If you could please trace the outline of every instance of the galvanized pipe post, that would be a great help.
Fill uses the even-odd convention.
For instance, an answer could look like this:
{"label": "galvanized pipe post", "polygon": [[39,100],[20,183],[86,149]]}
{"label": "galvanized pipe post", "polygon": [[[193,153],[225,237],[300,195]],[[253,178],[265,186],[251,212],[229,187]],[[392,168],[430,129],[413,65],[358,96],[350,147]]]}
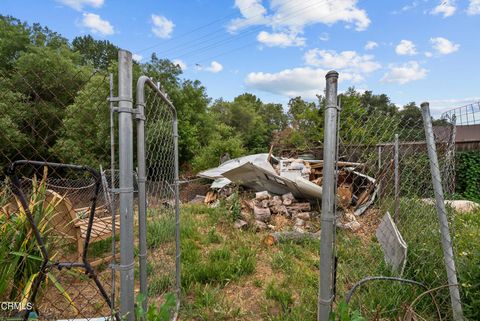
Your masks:
{"label": "galvanized pipe post", "polygon": [[[112,228],[112,266],[114,267],[116,263],[116,219],[115,195],[114,191],[115,187],[115,153],[114,116],[114,105],[112,100],[114,96],[113,93],[114,80],[112,72],[109,75],[110,99],[109,109],[110,113],[110,145],[111,153],[110,170],[111,174],[110,183],[110,213],[112,217],[112,222],[111,220]],[[116,269],[112,268],[111,273],[112,282],[111,291],[112,315],[116,313],[115,303],[116,287],[116,281],[115,270]]]}
{"label": "galvanized pipe post", "polygon": [[335,190],[336,186],[335,177],[336,150],[337,116],[338,109],[337,100],[338,72],[334,71],[329,71],[326,76],[326,99],[327,103],[325,111],[324,153],[323,158],[324,162],[323,171],[323,186],[321,216],[321,234],[320,257],[320,285],[318,301],[318,310],[317,321],[325,321],[329,320],[333,298],[332,288],[333,280],[334,260],[333,260],[335,212]]}
{"label": "galvanized pipe post", "polygon": [[148,293],[147,276],[147,208],[146,185],[145,130],[145,99],[144,94],[145,90],[144,86],[145,82],[142,78],[137,81],[136,102],[137,111],[136,115],[137,123],[137,147],[138,183],[138,211],[139,233],[139,266],[140,288],[140,292],[143,296],[142,307],[146,312],[148,303],[147,297]]}
{"label": "galvanized pipe post", "polygon": [[120,50],[118,54],[118,95],[117,99],[118,103],[119,141],[119,167],[120,175],[119,179],[120,227],[120,266],[118,267],[120,271],[120,310],[121,318],[127,321],[132,321],[135,319],[134,306],[134,247],[133,204],[133,142],[132,115],[134,111],[132,107],[132,55],[129,51]]}
{"label": "galvanized pipe post", "polygon": [[399,212],[400,204],[400,198],[399,165],[399,138],[398,134],[395,134],[394,151],[394,193],[395,197],[394,204],[394,221],[397,225],[398,221]]}
{"label": "galvanized pipe post", "polygon": [[425,132],[428,154],[430,162],[430,167],[437,211],[440,227],[442,245],[448,281],[454,321],[460,321],[464,320],[463,316],[455,264],[452,245],[447,217],[447,214],[444,202],[444,197],[438,160],[429,106],[429,103],[425,102],[421,104],[421,106]]}

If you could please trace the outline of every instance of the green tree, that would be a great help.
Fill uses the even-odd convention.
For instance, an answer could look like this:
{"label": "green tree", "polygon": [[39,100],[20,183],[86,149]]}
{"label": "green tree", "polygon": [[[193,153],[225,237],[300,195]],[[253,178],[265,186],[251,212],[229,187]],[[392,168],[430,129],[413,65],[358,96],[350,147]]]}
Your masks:
{"label": "green tree", "polygon": [[295,147],[301,149],[307,149],[313,145],[323,140],[323,112],[315,102],[308,102],[299,97],[291,98],[288,104],[288,116],[290,124],[293,129],[290,139],[290,143]]}
{"label": "green tree", "polygon": [[30,43],[30,31],[28,25],[13,17],[0,15],[0,69],[3,72],[11,67],[22,51],[24,51]]}
{"label": "green tree", "polygon": [[108,79],[106,73],[93,76],[77,94],[74,101],[66,109],[61,131],[58,139],[50,151],[56,155],[64,162],[81,164],[96,167],[100,164],[109,165],[110,154],[108,152],[110,148],[110,134],[109,111],[107,100],[109,93]]}
{"label": "green tree", "polygon": [[81,55],[82,63],[91,65],[97,69],[106,70],[112,63],[117,61],[118,57],[118,52],[119,48],[107,40],[95,40],[90,34],[85,36],[75,37],[72,42],[72,49],[77,52]]}

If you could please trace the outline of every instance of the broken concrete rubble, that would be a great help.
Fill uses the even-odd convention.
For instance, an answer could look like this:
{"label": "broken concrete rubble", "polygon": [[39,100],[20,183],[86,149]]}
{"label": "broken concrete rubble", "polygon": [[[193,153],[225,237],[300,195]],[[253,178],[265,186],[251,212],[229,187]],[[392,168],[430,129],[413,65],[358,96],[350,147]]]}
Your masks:
{"label": "broken concrete rubble", "polygon": [[254,225],[254,226],[256,230],[256,231],[260,231],[268,229],[267,228],[267,224],[261,221],[257,220],[255,220]]}
{"label": "broken concrete rubble", "polygon": [[234,228],[239,229],[245,229],[248,225],[249,224],[245,221],[239,219],[234,222]]}
{"label": "broken concrete rubble", "polygon": [[294,197],[292,193],[288,193],[283,195],[282,196],[283,205],[291,205],[293,203],[294,199]]}
{"label": "broken concrete rubble", "polygon": [[205,203],[205,201],[206,197],[201,195],[196,195],[193,199],[188,202],[191,204],[200,204]]}
{"label": "broken concrete rubble", "polygon": [[266,222],[270,221],[271,213],[269,208],[267,206],[266,208],[255,205],[253,210],[255,219],[259,221]]}
{"label": "broken concrete rubble", "polygon": [[[261,231],[267,229],[278,231],[289,229],[299,232],[310,230],[316,226],[318,230],[319,222],[314,223],[313,220],[317,215],[312,214],[312,205],[308,202],[302,202],[294,198],[292,194],[288,193],[281,196],[277,195],[273,196],[269,193],[265,193],[265,191],[260,191],[255,194],[255,198],[242,201],[242,217],[245,218],[244,211],[250,211],[254,213],[252,219],[246,219],[247,222],[250,222],[256,231]],[[287,201],[290,205],[285,205],[282,199]]]}

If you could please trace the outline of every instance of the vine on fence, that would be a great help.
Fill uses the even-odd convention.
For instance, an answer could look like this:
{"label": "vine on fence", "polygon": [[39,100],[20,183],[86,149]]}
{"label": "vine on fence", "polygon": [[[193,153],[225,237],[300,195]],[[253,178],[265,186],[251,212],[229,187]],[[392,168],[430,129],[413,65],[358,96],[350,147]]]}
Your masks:
{"label": "vine on fence", "polygon": [[480,152],[459,152],[457,155],[456,175],[457,183],[457,188],[456,190],[458,194],[470,200],[480,201]]}

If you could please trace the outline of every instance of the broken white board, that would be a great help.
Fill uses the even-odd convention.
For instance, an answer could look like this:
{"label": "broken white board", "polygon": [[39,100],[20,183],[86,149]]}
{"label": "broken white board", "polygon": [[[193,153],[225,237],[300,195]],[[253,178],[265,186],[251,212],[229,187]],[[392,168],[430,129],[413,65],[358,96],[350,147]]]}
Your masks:
{"label": "broken white board", "polygon": [[381,222],[376,231],[376,236],[382,248],[384,255],[385,262],[392,267],[395,272],[402,274],[405,267],[407,256],[407,245],[400,233],[389,212],[387,212],[385,216],[382,218]]}
{"label": "broken white board", "polygon": [[257,154],[245,156],[234,159],[229,160],[221,164],[220,166],[203,171],[197,174],[200,177],[212,179],[224,178],[223,173],[228,171],[239,167],[248,162],[252,163],[270,172],[275,173],[275,170],[269,162],[269,153],[260,153],[262,154]]}
{"label": "broken white board", "polygon": [[303,198],[312,199],[321,198],[322,188],[319,186],[298,176],[294,181],[280,176],[254,164],[249,162],[238,167],[223,173],[224,176],[234,182],[238,185],[242,185],[258,191],[268,191],[274,194],[281,195],[291,192],[296,198]]}

